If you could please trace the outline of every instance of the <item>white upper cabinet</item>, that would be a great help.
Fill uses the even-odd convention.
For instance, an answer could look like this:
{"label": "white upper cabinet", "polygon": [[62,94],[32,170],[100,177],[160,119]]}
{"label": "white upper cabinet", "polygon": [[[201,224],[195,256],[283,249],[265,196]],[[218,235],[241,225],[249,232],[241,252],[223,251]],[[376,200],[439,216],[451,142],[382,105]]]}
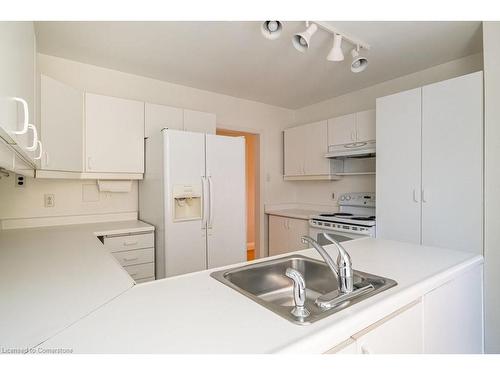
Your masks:
{"label": "white upper cabinet", "polygon": [[339,145],[352,143],[356,141],[356,118],[355,114],[351,114],[333,118],[328,120],[328,145]]}
{"label": "white upper cabinet", "polygon": [[300,127],[289,128],[284,131],[284,168],[285,176],[300,176],[305,174],[304,165],[304,155],[305,127],[299,126]]}
{"label": "white upper cabinet", "polygon": [[482,71],[382,98],[377,99],[377,237],[478,253],[482,253],[483,189],[483,137],[482,100],[483,90]]}
{"label": "white upper cabinet", "polygon": [[305,136],[303,140],[304,156],[304,167],[306,175],[328,175],[330,172],[330,161],[325,158],[325,154],[328,150],[328,146],[327,142],[328,134],[327,121],[325,120],[306,125],[304,126]]}
{"label": "white upper cabinet", "polygon": [[377,236],[405,242],[420,243],[421,231],[420,208],[421,134],[421,87],[377,99],[377,111],[376,115],[377,127],[376,189],[377,195]]}
{"label": "white upper cabinet", "polygon": [[368,110],[328,119],[328,145],[333,146],[350,144],[363,142],[374,141],[376,136],[375,131],[376,127],[375,114],[375,110]]}
{"label": "white upper cabinet", "polygon": [[142,173],[144,169],[144,103],[137,101],[85,93],[85,124],[86,172]]}
{"label": "white upper cabinet", "polygon": [[376,136],[376,117],[375,110],[366,110],[368,111],[356,112],[356,142],[366,142],[375,140]]}
{"label": "white upper cabinet", "polygon": [[184,110],[184,130],[194,132],[199,132],[203,133],[216,134],[216,115],[212,113],[203,112],[190,110]]}
{"label": "white upper cabinet", "polygon": [[147,138],[156,132],[158,133],[164,128],[183,130],[184,128],[183,110],[180,108],[171,107],[157,104],[145,103],[145,137]]}
{"label": "white upper cabinet", "polygon": [[41,168],[47,170],[78,172],[83,171],[83,92],[49,77],[41,74],[41,85],[40,89],[41,95],[41,137],[43,145],[43,152],[41,162]]}
{"label": "white upper cabinet", "polygon": [[[482,253],[483,187],[483,84],[482,71],[426,86],[422,90],[422,205],[422,243],[426,245]],[[443,213],[447,217],[443,221]]]}
{"label": "white upper cabinet", "polygon": [[[0,126],[2,130],[0,134],[12,145],[16,144],[16,148],[26,160],[33,163],[34,157],[39,153],[38,149],[30,151],[26,148],[33,146],[37,147],[35,136],[36,129],[25,127],[28,123],[36,125],[35,86],[35,75],[36,45],[33,22],[0,22]],[[12,132],[25,130],[25,134],[16,134]],[[22,104],[22,100],[26,103],[26,107]],[[15,100],[11,98],[18,98],[21,100]]]}
{"label": "white upper cabinet", "polygon": [[285,178],[289,177],[295,179],[327,179],[331,178],[330,160],[326,159],[325,155],[328,150],[327,139],[328,132],[327,125],[327,120],[321,121],[300,126],[287,129],[284,132],[284,166]]}

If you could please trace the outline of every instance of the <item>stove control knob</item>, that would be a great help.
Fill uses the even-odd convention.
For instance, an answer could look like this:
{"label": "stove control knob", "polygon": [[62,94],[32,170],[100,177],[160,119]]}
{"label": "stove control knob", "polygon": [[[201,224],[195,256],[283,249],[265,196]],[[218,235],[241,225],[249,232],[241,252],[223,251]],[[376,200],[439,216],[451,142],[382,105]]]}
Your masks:
{"label": "stove control knob", "polygon": [[349,196],[345,196],[347,197],[344,199],[349,200],[351,199],[351,196],[347,195]]}
{"label": "stove control knob", "polygon": [[346,198],[343,194],[340,198],[341,201],[344,201]]}

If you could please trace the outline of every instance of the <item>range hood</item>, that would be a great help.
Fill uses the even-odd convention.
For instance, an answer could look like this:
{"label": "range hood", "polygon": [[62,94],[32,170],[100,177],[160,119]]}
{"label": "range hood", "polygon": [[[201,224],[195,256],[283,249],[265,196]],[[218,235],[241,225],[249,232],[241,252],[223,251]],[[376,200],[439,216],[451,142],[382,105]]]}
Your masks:
{"label": "range hood", "polygon": [[369,141],[367,142],[358,142],[349,144],[329,146],[328,151],[325,155],[326,158],[338,159],[351,158],[365,158],[374,157],[376,153],[376,141]]}

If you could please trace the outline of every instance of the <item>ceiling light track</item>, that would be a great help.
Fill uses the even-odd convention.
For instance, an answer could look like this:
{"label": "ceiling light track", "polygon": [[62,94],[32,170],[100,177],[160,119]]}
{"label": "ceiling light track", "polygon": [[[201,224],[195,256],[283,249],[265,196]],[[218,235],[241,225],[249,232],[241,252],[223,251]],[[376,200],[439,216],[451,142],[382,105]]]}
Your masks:
{"label": "ceiling light track", "polygon": [[343,41],[347,41],[355,47],[359,47],[361,49],[370,50],[370,45],[362,40],[347,34],[330,25],[325,22],[318,21],[314,21],[315,24],[320,28],[332,34],[338,34],[342,36]]}
{"label": "ceiling light track", "polygon": [[[353,73],[358,73],[364,71],[368,65],[368,61],[367,57],[362,55],[361,49],[370,50],[370,45],[362,40],[346,34],[325,22],[315,21],[305,21],[306,29],[302,32],[294,34],[292,38],[292,42],[295,49],[302,53],[307,52],[313,36],[319,28],[333,35],[333,45],[326,58],[329,61],[336,62],[340,62],[344,61],[344,54],[342,48],[342,42],[345,41],[352,45],[351,56],[351,64],[350,68]],[[268,39],[277,39],[281,34],[284,24],[280,21],[265,21],[261,26],[261,31],[264,37]]]}

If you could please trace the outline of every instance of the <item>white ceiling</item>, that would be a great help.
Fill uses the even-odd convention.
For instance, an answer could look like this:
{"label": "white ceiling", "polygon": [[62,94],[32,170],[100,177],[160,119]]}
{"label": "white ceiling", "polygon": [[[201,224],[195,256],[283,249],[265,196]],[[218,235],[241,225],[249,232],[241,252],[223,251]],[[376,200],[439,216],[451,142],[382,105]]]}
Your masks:
{"label": "white ceiling", "polygon": [[481,22],[330,22],[335,28],[370,44],[369,65],[366,71],[356,74],[350,73],[349,44],[342,44],[346,60],[340,63],[325,61],[332,43],[332,37],[321,29],[313,36],[309,50],[304,54],[295,50],[291,42],[292,35],[304,29],[304,22],[285,22],[282,35],[276,40],[267,40],[260,33],[261,22],[36,22],[38,48],[41,53],[52,55],[175,83],[293,109],[298,108],[481,51],[482,47]]}

